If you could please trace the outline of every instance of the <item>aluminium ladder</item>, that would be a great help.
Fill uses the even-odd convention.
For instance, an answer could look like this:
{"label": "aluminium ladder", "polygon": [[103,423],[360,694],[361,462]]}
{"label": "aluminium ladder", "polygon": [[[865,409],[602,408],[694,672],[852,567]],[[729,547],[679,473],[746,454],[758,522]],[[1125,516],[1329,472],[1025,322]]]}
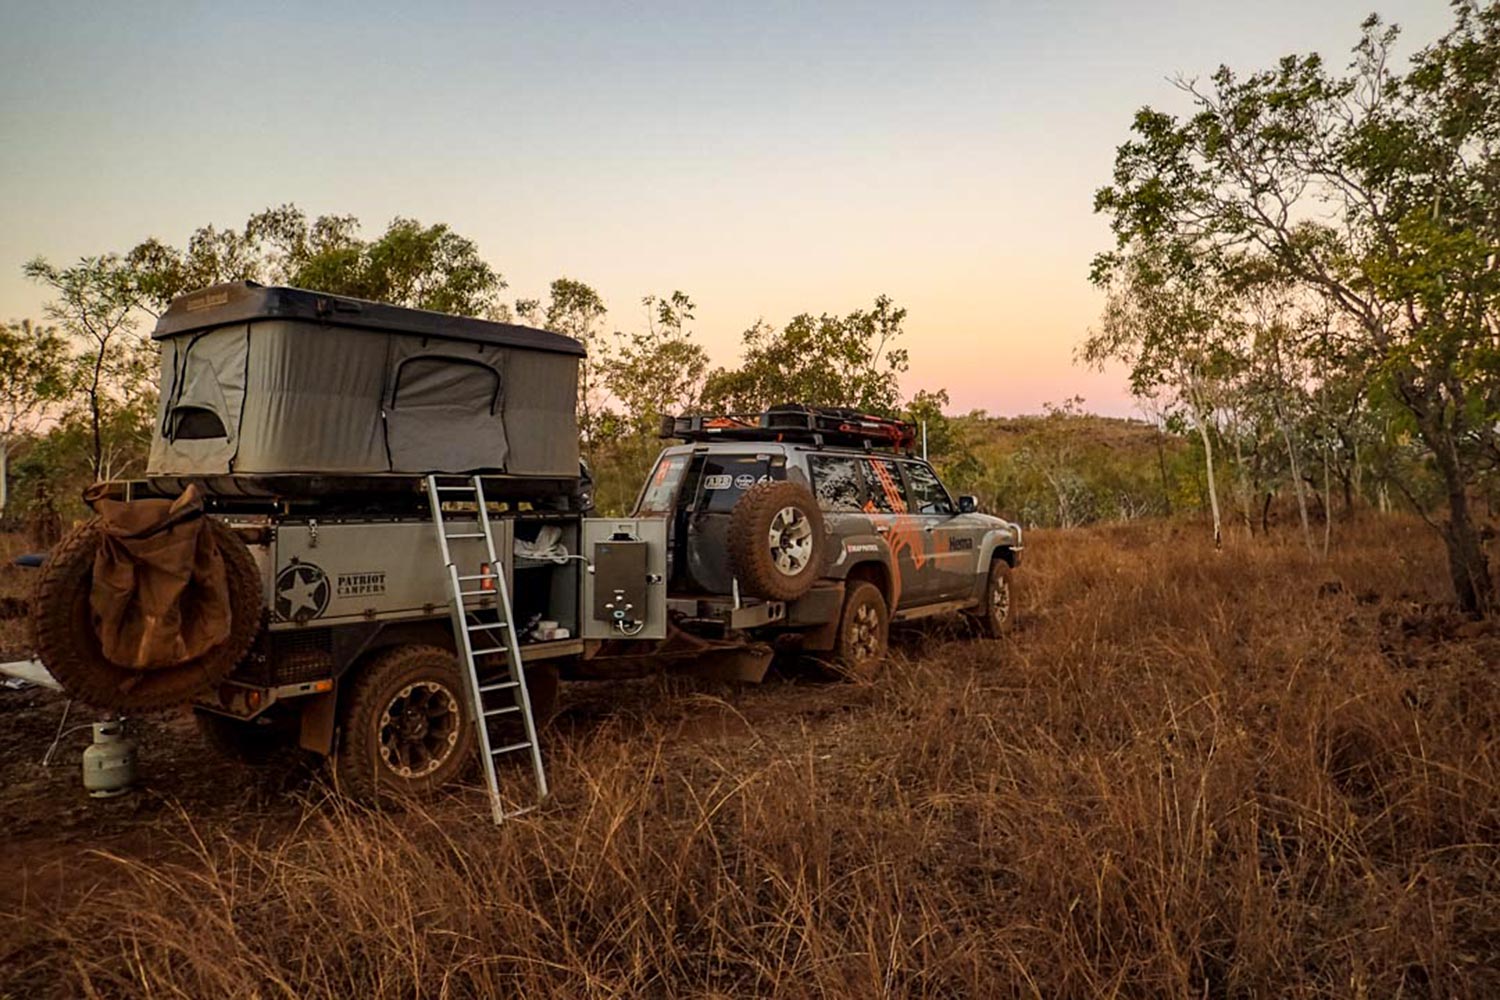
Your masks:
{"label": "aluminium ladder", "polygon": [[[454,632],[461,666],[466,676],[470,719],[476,730],[494,823],[528,812],[536,806],[508,810],[500,792],[496,763],[499,757],[524,750],[529,751],[540,803],[549,793],[522,662],[505,567],[497,552],[480,476],[469,477],[462,485],[444,485],[440,479],[454,480],[461,477],[429,475],[426,480],[430,509],[446,569]],[[486,562],[473,574],[461,574],[450,543],[456,540],[483,540]],[[524,726],[524,739],[497,747],[492,742],[489,726],[492,719],[518,714]],[[474,503],[477,522],[448,525],[443,516],[443,502]],[[498,654],[504,657],[505,669],[498,679],[481,681],[478,657]],[[476,621],[468,602],[478,599],[494,599],[498,613],[497,622]],[[508,696],[509,703],[487,706],[486,695],[494,702]],[[476,636],[483,645],[475,649]]]}

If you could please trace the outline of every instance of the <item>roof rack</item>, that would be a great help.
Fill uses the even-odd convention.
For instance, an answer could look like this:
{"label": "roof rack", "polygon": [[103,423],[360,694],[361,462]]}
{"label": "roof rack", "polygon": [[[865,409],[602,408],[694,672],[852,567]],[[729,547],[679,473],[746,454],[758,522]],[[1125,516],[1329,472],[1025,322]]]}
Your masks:
{"label": "roof rack", "polygon": [[720,440],[805,442],[820,445],[872,448],[877,447],[910,452],[915,445],[917,429],[908,422],[867,414],[851,408],[806,406],[798,404],[781,404],[759,413],[732,413],[667,415],[662,418],[661,437],[694,442]]}

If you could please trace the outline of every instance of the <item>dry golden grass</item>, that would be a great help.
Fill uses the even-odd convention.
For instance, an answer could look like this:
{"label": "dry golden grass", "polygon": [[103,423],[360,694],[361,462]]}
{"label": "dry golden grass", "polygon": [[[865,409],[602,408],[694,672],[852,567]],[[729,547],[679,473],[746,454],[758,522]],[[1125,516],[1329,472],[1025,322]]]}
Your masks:
{"label": "dry golden grass", "polygon": [[[544,810],[492,830],[475,795],[385,816],[310,800],[297,827],[247,843],[183,816],[187,860],[175,865],[120,859],[121,878],[44,920],[35,944],[8,961],[16,995],[224,997],[754,996],[1297,997],[1500,997],[1500,777],[1495,744],[1500,633],[1442,610],[1442,552],[1428,531],[1403,521],[1370,521],[1345,529],[1328,564],[1310,560],[1295,539],[1235,543],[1216,555],[1196,525],[1141,525],[1036,535],[1018,579],[1025,588],[1023,625],[1008,643],[963,642],[930,632],[911,640],[881,682],[863,688],[780,683],[719,698],[659,688],[678,714],[649,706],[560,734],[549,746],[555,795]],[[712,720],[687,733],[682,720]]]}

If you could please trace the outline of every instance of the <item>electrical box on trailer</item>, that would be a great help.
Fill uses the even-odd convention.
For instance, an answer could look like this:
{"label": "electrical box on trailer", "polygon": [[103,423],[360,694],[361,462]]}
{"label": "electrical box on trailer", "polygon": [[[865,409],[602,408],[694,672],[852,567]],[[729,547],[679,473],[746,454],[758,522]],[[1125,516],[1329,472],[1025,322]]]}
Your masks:
{"label": "electrical box on trailer", "polygon": [[582,637],[588,639],[626,638],[659,639],[666,635],[666,520],[655,518],[633,518],[617,519],[591,518],[583,520],[583,551],[590,564],[582,596]]}

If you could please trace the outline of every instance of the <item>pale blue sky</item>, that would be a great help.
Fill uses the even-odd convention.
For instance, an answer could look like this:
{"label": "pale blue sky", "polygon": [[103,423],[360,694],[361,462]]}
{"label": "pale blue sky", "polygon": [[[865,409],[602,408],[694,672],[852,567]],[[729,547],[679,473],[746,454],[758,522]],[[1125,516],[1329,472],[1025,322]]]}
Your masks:
{"label": "pale blue sky", "polygon": [[1404,26],[1409,44],[1433,39],[1451,19],[1439,0],[1232,3],[746,4],[98,4],[0,2],[0,318],[38,316],[43,294],[19,275],[22,262],[40,252],[57,261],[128,246],[151,234],[180,245],[198,224],[240,225],[250,212],[292,200],[310,213],[355,213],[373,235],[395,214],[448,223],[472,238],[511,284],[507,296],[539,297],[558,274],[590,281],[606,296],[616,326],[638,324],[640,296],[683,288],[699,303],[698,335],[718,362],[735,358],[739,332],[760,316],[778,324],[799,310],[847,312],[886,292],[909,309],[910,390],[947,386],[957,406],[1012,414],[1081,393],[1096,410],[1130,412],[1121,377],[1074,368],[1071,353],[1100,307],[1085,279],[1089,257],[1109,240],[1090,204],[1139,105],[1181,106],[1167,77],[1208,74],[1220,63],[1253,70],[1290,51],[1320,50],[1340,65],[1372,8]]}

